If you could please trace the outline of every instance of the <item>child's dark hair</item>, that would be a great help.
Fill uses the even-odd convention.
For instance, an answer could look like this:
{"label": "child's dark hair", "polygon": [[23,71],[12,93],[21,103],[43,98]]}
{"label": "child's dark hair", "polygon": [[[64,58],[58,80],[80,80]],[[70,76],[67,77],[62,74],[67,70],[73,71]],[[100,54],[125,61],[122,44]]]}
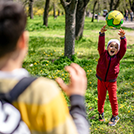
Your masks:
{"label": "child's dark hair", "polygon": [[25,29],[27,18],[26,14],[25,13],[24,9],[20,4],[13,2],[9,1],[11,2],[0,2],[0,57],[4,56],[6,54],[15,50],[17,42],[20,36],[23,32]]}

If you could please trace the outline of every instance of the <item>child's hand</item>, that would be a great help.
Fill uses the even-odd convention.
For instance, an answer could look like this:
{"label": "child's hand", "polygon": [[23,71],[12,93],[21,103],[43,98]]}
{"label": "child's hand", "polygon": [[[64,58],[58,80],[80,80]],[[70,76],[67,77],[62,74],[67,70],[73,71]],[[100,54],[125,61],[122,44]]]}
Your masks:
{"label": "child's hand", "polygon": [[122,37],[126,36],[125,35],[125,31],[121,29],[120,29],[118,34]]}
{"label": "child's hand", "polygon": [[99,32],[103,33],[108,30],[106,28],[105,30],[106,26],[105,24],[101,29],[101,31]]}

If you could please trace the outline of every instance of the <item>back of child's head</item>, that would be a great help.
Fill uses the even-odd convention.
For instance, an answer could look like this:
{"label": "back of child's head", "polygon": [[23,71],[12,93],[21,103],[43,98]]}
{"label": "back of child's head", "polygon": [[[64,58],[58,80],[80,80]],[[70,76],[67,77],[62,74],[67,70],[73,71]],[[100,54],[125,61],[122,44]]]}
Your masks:
{"label": "back of child's head", "polygon": [[24,9],[20,4],[13,2],[9,1],[11,2],[1,2],[0,5],[0,57],[4,56],[6,54],[15,50],[17,42],[19,38],[25,29],[27,18],[27,17],[25,13]]}

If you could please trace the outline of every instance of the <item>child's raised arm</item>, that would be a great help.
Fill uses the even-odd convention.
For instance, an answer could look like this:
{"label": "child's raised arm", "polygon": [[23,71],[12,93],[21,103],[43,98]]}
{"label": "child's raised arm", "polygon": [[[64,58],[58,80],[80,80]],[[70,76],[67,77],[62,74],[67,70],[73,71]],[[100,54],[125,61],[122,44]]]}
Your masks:
{"label": "child's raised arm", "polygon": [[120,29],[118,35],[119,33],[120,37],[124,37],[125,35],[125,31],[122,29]]}
{"label": "child's raised arm", "polygon": [[107,25],[104,25],[101,29],[101,31],[100,29],[101,34],[105,32],[106,31],[108,30],[106,29],[105,29]]}
{"label": "child's raised arm", "polygon": [[127,40],[125,36],[125,31],[122,29],[120,29],[118,33],[118,35],[120,35],[121,42],[120,43],[120,49],[118,53],[118,56],[120,60],[122,59],[126,51],[127,47]]}

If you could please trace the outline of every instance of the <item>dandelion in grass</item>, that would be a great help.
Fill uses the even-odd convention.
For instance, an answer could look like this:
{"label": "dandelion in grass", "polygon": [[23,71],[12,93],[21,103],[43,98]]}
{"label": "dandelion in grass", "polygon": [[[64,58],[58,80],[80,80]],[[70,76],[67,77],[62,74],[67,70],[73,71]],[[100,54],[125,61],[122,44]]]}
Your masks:
{"label": "dandelion in grass", "polygon": [[34,63],[34,65],[37,65],[37,63]]}
{"label": "dandelion in grass", "polygon": [[28,65],[31,67],[34,65],[32,64]]}
{"label": "dandelion in grass", "polygon": [[53,78],[56,79],[58,77],[56,76]]}
{"label": "dandelion in grass", "polygon": [[48,66],[48,64],[45,65]]}
{"label": "dandelion in grass", "polygon": [[130,110],[128,110],[128,113],[130,113]]}

